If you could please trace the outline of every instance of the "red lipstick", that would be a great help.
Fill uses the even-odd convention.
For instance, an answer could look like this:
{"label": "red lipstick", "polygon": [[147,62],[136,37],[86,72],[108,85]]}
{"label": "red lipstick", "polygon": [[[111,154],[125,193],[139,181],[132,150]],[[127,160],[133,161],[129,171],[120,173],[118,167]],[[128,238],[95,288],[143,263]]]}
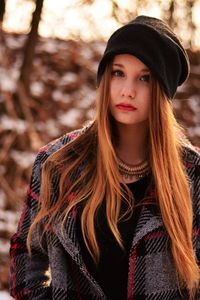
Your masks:
{"label": "red lipstick", "polygon": [[128,111],[133,111],[137,109],[137,108],[130,104],[126,103],[120,103],[116,105],[117,108],[121,110]]}

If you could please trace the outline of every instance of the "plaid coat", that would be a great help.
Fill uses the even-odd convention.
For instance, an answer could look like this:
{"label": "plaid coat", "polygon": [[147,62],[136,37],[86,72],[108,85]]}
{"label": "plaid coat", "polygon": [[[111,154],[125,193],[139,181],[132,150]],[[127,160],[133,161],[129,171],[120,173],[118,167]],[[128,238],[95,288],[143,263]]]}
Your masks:
{"label": "plaid coat", "polygon": [[[30,184],[16,234],[12,236],[10,249],[11,261],[11,281],[10,288],[11,294],[15,299],[32,300],[47,300],[51,299],[58,300],[107,300],[106,296],[99,285],[87,270],[80,252],[80,247],[77,238],[75,224],[76,214],[72,212],[68,215],[63,236],[61,232],[61,225],[57,224],[52,229],[51,239],[47,237],[43,249],[38,243],[37,239],[33,235],[32,248],[32,256],[29,257],[26,246],[26,239],[29,228],[37,209],[38,201],[40,194],[41,172],[41,168],[46,159],[53,153],[78,135],[82,133],[83,129],[68,134],[42,148],[37,155],[33,168]],[[152,209],[151,203],[155,200],[156,196],[153,190],[149,194],[148,198],[143,207],[132,242],[129,260],[129,269],[127,289],[127,300],[168,300],[177,299],[189,300],[188,294],[184,290],[181,297],[176,284],[176,273],[169,247],[168,238],[161,216]],[[196,150],[192,149],[187,149],[184,160],[191,183],[191,193],[193,202],[194,216],[193,236],[194,242],[194,248],[198,259],[200,259],[200,156]],[[55,180],[53,188],[55,192],[58,187],[58,183]],[[51,280],[48,274],[50,268]],[[200,294],[195,298],[200,300]]]}

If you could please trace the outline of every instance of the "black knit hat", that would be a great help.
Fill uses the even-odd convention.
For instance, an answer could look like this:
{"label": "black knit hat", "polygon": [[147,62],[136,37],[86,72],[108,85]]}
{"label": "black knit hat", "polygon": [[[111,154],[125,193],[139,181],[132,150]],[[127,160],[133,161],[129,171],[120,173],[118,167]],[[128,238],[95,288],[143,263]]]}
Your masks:
{"label": "black knit hat", "polygon": [[97,73],[97,86],[99,84],[108,62],[117,54],[132,54],[142,61],[150,69],[152,73],[159,82],[164,91],[169,98],[173,98],[176,92],[178,86],[182,84],[187,78],[189,74],[189,59],[186,52],[178,38],[173,32],[168,25],[161,20],[156,18],[145,16],[138,16],[137,18],[120,28],[111,35],[104,53],[99,65]]}

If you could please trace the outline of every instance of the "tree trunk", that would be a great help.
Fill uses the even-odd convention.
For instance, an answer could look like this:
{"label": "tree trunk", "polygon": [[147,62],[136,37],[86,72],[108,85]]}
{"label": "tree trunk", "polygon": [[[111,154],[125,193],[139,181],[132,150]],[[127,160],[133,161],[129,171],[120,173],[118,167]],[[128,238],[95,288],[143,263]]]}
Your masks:
{"label": "tree trunk", "polygon": [[174,18],[174,14],[175,6],[174,8],[175,4],[174,1],[171,1],[169,9],[169,16],[168,23],[171,28],[174,28],[175,22]]}
{"label": "tree trunk", "polygon": [[28,35],[24,49],[24,57],[21,69],[20,78],[20,80],[23,84],[28,96],[30,93],[30,76],[35,50],[35,48],[38,36],[38,28],[41,16],[43,4],[44,0],[36,0],[36,4],[35,9],[33,13],[31,24],[31,29],[29,34]]}
{"label": "tree trunk", "polygon": [[38,149],[41,145],[41,141],[39,136],[35,128],[34,121],[30,105],[30,77],[35,50],[35,48],[38,36],[38,28],[41,16],[43,4],[44,0],[36,0],[36,4],[35,9],[33,13],[31,24],[31,29],[26,41],[24,49],[24,56],[22,65],[20,75],[17,86],[17,92],[19,99],[20,105],[21,105],[25,120],[29,123],[29,136],[31,147],[34,150]]}
{"label": "tree trunk", "polygon": [[0,0],[0,24],[4,23],[3,22],[3,20],[5,12],[5,0]]}
{"label": "tree trunk", "polygon": [[188,22],[188,28],[190,32],[189,43],[188,42],[190,50],[192,47],[193,49],[194,44],[196,28],[195,22],[194,24],[193,19],[192,12],[194,4],[195,1],[191,0],[187,0],[189,1],[186,1],[186,7]]}

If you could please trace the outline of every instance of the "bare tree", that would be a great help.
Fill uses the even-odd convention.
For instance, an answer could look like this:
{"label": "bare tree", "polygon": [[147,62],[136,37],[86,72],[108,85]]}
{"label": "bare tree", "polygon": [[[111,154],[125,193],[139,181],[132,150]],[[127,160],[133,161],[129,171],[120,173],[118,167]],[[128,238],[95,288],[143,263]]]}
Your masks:
{"label": "bare tree", "polygon": [[119,4],[118,1],[114,0],[111,0],[112,8],[112,15],[119,24],[123,24],[128,22],[132,20],[136,16],[136,12],[138,8],[139,4],[138,1],[134,1],[136,2],[136,11],[130,8],[131,9],[124,8],[122,9]]}
{"label": "bare tree", "polygon": [[0,56],[1,64],[5,66],[6,66],[9,60],[8,59],[8,53],[5,41],[5,37],[3,29],[3,23],[5,14],[6,6],[6,0],[0,0]]}
{"label": "bare tree", "polygon": [[38,149],[41,144],[40,138],[35,128],[34,124],[34,120],[30,106],[30,76],[34,57],[35,51],[35,47],[37,42],[38,36],[38,28],[41,16],[43,4],[44,0],[35,0],[35,9],[33,13],[31,24],[31,29],[26,41],[24,49],[24,55],[19,81],[18,79],[17,91],[20,104],[22,110],[25,118],[29,124],[29,135],[31,147],[33,149]]}
{"label": "bare tree", "polygon": [[173,29],[174,25],[174,14],[175,6],[174,8],[175,4],[174,1],[170,1],[169,10],[168,22],[171,28],[172,27]]}
{"label": "bare tree", "polygon": [[196,26],[193,21],[193,7],[195,3],[195,1],[193,0],[187,0],[186,3],[186,8],[188,24],[188,29],[190,33],[189,46],[191,48],[193,47],[193,43],[194,37],[195,36]]}
{"label": "bare tree", "polygon": [[5,7],[6,5],[5,0],[1,0],[0,3],[0,29],[1,31],[4,16],[5,12]]}
{"label": "bare tree", "polygon": [[34,56],[36,43],[37,43],[38,33],[38,28],[41,16],[43,4],[44,0],[36,0],[35,3],[36,3],[34,12],[33,13],[31,24],[31,29],[26,41],[24,49],[24,56],[22,65],[21,70],[20,80],[23,84],[28,95],[29,95],[30,85],[30,75]]}

